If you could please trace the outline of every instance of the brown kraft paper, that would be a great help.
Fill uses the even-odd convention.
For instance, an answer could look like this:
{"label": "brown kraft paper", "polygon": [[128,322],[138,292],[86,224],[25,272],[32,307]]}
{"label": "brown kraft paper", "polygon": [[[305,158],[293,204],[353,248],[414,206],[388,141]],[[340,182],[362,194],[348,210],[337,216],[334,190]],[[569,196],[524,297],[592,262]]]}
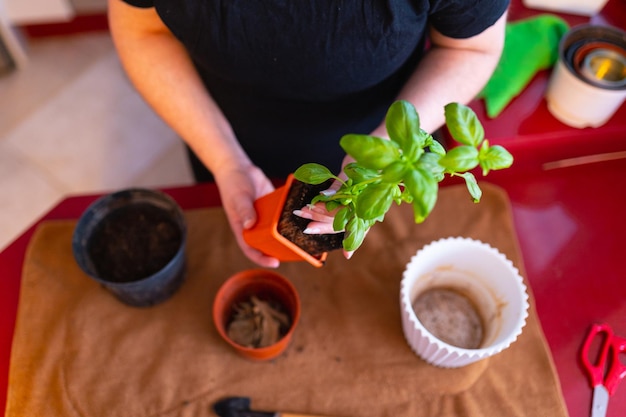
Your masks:
{"label": "brown kraft paper", "polygon": [[331,253],[324,268],[315,268],[304,262],[282,264],[278,271],[292,280],[302,301],[302,316],[288,350],[271,362],[253,362],[237,355],[219,336],[212,322],[211,309],[216,290],[230,275],[255,266],[240,252],[221,208],[209,208],[185,212],[189,228],[187,281],[170,300],[151,308],[133,308],[121,303],[79,269],[72,256],[71,241],[75,221],[42,222],[31,241],[24,264],[18,315],[10,367],[7,417],[70,416],[144,417],[213,416],[212,404],[225,396],[249,396],[253,409],[347,417],[506,416],[567,416],[557,376],[530,294],[530,315],[519,339],[499,355],[462,368],[446,369],[431,366],[414,354],[403,337],[400,315],[399,290],[403,269],[415,252],[429,242],[452,235],[478,239],[500,250],[524,273],[507,196],[501,189],[482,183],[483,197],[479,204],[472,203],[463,185],[442,188],[435,210],[424,224],[415,225],[410,206],[394,206],[383,223],[376,224],[351,260],[345,260],[339,250]]}

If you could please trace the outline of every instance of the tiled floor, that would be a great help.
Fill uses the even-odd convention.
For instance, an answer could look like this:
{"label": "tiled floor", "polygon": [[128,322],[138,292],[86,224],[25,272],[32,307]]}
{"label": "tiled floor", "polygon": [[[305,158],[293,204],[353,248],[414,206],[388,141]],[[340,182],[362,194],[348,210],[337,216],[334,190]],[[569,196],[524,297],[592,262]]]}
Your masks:
{"label": "tiled floor", "polygon": [[190,184],[193,180],[181,141],[147,106],[130,85],[121,68],[108,33],[89,33],[69,36],[31,39],[27,42],[29,63],[26,68],[0,76],[0,249],[5,247],[37,219],[66,196],[83,193],[104,192],[132,186],[161,187]]}

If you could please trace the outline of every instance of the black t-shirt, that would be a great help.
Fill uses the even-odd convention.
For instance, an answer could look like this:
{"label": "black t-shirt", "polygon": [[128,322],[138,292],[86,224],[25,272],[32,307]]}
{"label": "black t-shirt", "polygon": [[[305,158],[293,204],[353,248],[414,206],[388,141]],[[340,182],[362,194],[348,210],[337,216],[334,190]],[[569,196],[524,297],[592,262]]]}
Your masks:
{"label": "black t-shirt", "polygon": [[369,133],[381,122],[387,109],[421,57],[425,44],[427,23],[445,35],[457,38],[466,38],[477,34],[493,24],[506,10],[510,0],[123,0],[136,7],[154,7],[165,24],[186,47],[208,89],[230,122],[241,144],[253,160],[269,177],[284,177],[304,162],[319,162],[338,172],[344,154],[337,143],[345,133]]}

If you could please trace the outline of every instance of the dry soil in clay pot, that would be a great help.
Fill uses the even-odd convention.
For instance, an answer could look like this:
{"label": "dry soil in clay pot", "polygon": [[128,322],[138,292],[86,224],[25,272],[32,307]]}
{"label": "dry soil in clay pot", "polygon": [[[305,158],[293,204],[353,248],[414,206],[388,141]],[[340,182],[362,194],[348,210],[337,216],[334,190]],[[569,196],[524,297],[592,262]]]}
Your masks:
{"label": "dry soil in clay pot", "polygon": [[262,299],[254,295],[248,299],[235,304],[233,308],[234,313],[227,327],[227,334],[233,341],[243,346],[254,348],[259,348],[273,345],[279,341],[287,332],[291,325],[291,318],[282,305],[274,300],[270,299]]}

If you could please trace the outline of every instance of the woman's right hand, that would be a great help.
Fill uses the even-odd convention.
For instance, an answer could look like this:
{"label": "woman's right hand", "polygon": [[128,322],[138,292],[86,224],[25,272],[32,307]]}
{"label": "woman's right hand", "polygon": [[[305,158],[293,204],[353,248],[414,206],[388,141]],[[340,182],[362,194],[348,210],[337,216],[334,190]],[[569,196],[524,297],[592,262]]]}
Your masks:
{"label": "woman's right hand", "polygon": [[214,173],[219,190],[223,206],[233,233],[243,253],[252,261],[262,267],[275,268],[279,266],[279,260],[265,255],[258,250],[249,246],[243,239],[243,230],[253,227],[258,219],[254,206],[254,201],[258,198],[269,193],[274,190],[273,184],[257,166],[253,165],[240,166]]}

